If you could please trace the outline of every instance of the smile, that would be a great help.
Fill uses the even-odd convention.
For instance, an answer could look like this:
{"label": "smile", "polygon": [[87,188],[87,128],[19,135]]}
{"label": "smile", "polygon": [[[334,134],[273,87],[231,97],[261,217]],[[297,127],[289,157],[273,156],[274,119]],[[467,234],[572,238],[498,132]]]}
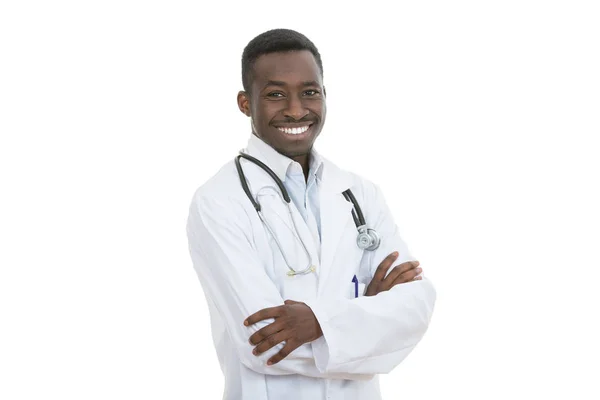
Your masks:
{"label": "smile", "polygon": [[292,128],[278,127],[277,129],[287,134],[295,135],[299,135],[306,132],[309,129],[310,125],[300,127]]}

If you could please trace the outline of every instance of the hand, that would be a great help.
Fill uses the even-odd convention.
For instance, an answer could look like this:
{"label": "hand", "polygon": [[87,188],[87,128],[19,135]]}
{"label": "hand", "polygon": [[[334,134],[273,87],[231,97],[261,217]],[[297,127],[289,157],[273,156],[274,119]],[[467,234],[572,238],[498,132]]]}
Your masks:
{"label": "hand", "polygon": [[286,300],[282,306],[263,309],[250,316],[244,321],[244,325],[249,326],[265,319],[274,318],[275,321],[259,330],[250,337],[250,343],[256,346],[252,353],[257,356],[280,343],[285,341],[284,347],[275,355],[268,360],[267,364],[270,365],[277,363],[289,355],[293,351],[302,345],[317,339],[323,335],[320,325],[310,307],[301,302]]}
{"label": "hand", "polygon": [[386,276],[387,271],[398,256],[398,252],[394,252],[389,255],[381,262],[376,271],[373,278],[367,288],[364,296],[374,296],[381,292],[389,290],[395,285],[422,279],[422,277],[418,275],[422,272],[418,261],[412,261],[406,262],[397,266]]}

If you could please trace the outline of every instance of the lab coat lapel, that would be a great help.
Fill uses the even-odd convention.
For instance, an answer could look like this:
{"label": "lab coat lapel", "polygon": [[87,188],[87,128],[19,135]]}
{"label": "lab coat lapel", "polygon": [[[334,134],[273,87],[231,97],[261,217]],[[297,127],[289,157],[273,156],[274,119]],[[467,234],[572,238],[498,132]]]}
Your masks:
{"label": "lab coat lapel", "polygon": [[345,199],[342,192],[351,187],[352,183],[351,176],[347,173],[342,171],[332,164],[325,160],[322,183],[320,187],[321,229],[321,263],[318,293],[321,294],[328,278],[335,274],[335,256],[337,251],[343,251],[343,249],[338,249],[341,237],[348,228],[348,224],[353,223],[351,211],[353,205]]}

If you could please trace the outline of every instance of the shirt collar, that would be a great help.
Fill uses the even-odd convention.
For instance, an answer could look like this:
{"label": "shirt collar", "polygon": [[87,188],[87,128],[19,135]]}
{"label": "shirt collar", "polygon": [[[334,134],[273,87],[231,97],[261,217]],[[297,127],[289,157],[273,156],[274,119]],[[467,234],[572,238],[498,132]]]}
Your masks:
{"label": "shirt collar", "polygon": [[[247,149],[247,153],[258,158],[271,168],[280,180],[285,181],[292,169],[290,166],[294,163],[300,165],[290,158],[281,154],[254,134],[251,134],[248,142]],[[310,155],[309,168],[309,174],[313,174],[320,180],[322,179],[323,169],[323,159],[315,149],[314,150],[314,145]]]}

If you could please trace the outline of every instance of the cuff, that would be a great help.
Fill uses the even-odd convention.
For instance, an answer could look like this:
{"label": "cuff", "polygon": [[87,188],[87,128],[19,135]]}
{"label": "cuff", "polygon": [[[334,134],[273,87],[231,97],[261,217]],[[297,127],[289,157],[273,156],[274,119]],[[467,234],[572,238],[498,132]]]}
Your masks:
{"label": "cuff", "polygon": [[329,344],[334,334],[328,321],[328,315],[324,306],[316,304],[318,300],[305,302],[311,309],[317,320],[320,325],[323,335],[311,343],[315,364],[317,368],[321,373],[325,373],[329,364],[330,356],[330,348]]}

